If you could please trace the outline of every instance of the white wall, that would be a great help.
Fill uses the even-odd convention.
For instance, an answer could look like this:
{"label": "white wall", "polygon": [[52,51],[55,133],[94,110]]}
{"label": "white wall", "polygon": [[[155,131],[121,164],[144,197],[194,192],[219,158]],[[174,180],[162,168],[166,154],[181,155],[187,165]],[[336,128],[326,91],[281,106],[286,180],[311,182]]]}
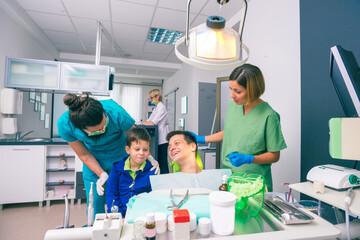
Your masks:
{"label": "white wall", "polygon": [[[24,29],[20,25],[16,23],[7,15],[1,7],[0,9],[0,27],[1,31],[0,38],[0,89],[4,88],[5,69],[6,61],[6,56],[18,58],[27,58],[49,60],[54,60],[53,56],[45,50],[44,46],[40,44]],[[2,135],[1,123],[4,116],[0,113],[0,137],[4,135]]]}
{"label": "white wall", "polygon": [[[283,133],[287,144],[288,148],[281,152],[281,157],[279,162],[273,165],[272,169],[274,184],[274,191],[281,192],[288,191],[288,187],[280,184],[286,182],[294,183],[300,181],[300,61],[300,36],[299,13],[299,1],[277,0],[270,1],[266,0],[252,0],[249,3],[243,38],[244,42],[250,49],[250,54],[249,63],[259,66],[264,75],[266,83],[266,91],[262,98],[266,101],[280,114]],[[176,87],[180,87],[177,94],[177,119],[184,116],[186,120],[186,129],[197,132],[198,120],[198,82],[207,82],[216,83],[216,78],[230,75],[231,71],[205,71],[183,64],[182,69],[171,78],[165,81],[164,88],[165,94]],[[180,115],[180,98],[186,95],[189,97],[189,113],[186,115]]]}
{"label": "white wall", "polygon": [[[164,93],[166,94],[170,91],[178,87],[180,87],[176,94],[176,121],[180,118],[185,118],[185,129],[191,131],[198,132],[198,106],[199,108],[198,99],[198,83],[201,82],[216,83],[216,78],[221,77],[228,76],[231,72],[231,70],[221,71],[209,71],[198,69],[186,64],[182,64],[182,68],[175,74],[169,79],[164,82]],[[181,114],[181,97],[188,96],[188,114]]]}

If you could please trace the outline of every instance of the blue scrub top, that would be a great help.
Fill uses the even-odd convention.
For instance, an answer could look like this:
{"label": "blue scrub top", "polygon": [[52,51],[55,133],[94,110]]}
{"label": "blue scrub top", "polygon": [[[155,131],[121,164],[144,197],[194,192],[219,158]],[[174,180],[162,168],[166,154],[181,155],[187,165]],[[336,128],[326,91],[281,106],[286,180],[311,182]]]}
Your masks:
{"label": "blue scrub top", "polygon": [[109,123],[104,134],[93,136],[89,136],[82,130],[75,127],[71,122],[69,116],[69,110],[64,113],[59,119],[57,123],[58,128],[58,132],[62,139],[68,142],[73,142],[77,140],[82,141],[104,170],[107,169],[111,169],[113,162],[118,161],[127,154],[125,150],[126,142],[126,135],[124,132],[128,131],[134,124],[135,120],[118,104],[112,100],[101,100],[100,102],[104,109],[105,113],[109,120]]}

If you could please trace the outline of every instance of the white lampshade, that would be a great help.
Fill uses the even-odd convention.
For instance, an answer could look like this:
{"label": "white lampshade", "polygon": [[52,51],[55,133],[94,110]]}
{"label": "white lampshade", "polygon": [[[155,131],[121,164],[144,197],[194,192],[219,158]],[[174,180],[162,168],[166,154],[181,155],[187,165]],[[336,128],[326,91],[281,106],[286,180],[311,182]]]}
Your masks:
{"label": "white lampshade", "polygon": [[[181,54],[177,49],[179,45],[185,42],[186,36],[179,39],[175,45],[175,55],[181,60],[186,63],[202,69],[211,70],[221,70],[234,68],[243,64],[246,62],[249,56],[249,50],[244,43],[241,44],[239,34],[231,28],[225,26],[225,19],[219,16],[210,16],[206,24],[202,24],[190,30],[188,41],[188,58]],[[240,46],[246,53],[245,59],[239,60],[240,54]]]}
{"label": "white lampshade", "polygon": [[189,51],[192,51],[189,57],[192,58],[201,58],[219,60],[229,60],[238,58],[239,42],[239,36],[237,32],[230,28],[215,29],[207,27],[206,24],[202,24],[197,26],[195,30],[191,32],[190,37],[189,47]]}

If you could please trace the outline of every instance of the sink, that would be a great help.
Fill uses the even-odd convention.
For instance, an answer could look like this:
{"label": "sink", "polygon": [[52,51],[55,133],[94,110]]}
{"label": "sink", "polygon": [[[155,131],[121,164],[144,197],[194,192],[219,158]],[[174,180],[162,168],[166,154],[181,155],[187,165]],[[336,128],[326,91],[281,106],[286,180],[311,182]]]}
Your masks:
{"label": "sink", "polygon": [[24,142],[48,142],[52,140],[49,138],[24,138],[26,139],[22,139],[19,141]]}
{"label": "sink", "polygon": [[49,138],[27,138],[19,140],[18,141],[14,138],[6,139],[8,138],[2,138],[1,140],[0,138],[0,142],[49,142],[52,140]]}
{"label": "sink", "polygon": [[13,139],[9,139],[3,138],[1,140],[0,138],[0,142],[14,142],[17,140]]}

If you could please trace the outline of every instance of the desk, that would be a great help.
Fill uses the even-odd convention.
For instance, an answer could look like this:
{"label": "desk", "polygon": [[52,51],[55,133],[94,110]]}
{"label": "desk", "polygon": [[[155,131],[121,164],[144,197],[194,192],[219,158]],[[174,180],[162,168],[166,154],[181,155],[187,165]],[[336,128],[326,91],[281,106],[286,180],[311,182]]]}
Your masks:
{"label": "desk", "polygon": [[[323,194],[315,193],[313,186],[313,183],[309,182],[303,182],[301,183],[291,184],[288,186],[292,189],[317,199],[328,204],[336,207],[340,209],[345,210],[345,204],[344,199],[345,201],[346,193],[348,191],[338,191],[325,187],[325,190]],[[354,189],[354,193],[351,204],[350,203],[349,209],[350,213],[355,215],[360,216],[360,189]]]}

